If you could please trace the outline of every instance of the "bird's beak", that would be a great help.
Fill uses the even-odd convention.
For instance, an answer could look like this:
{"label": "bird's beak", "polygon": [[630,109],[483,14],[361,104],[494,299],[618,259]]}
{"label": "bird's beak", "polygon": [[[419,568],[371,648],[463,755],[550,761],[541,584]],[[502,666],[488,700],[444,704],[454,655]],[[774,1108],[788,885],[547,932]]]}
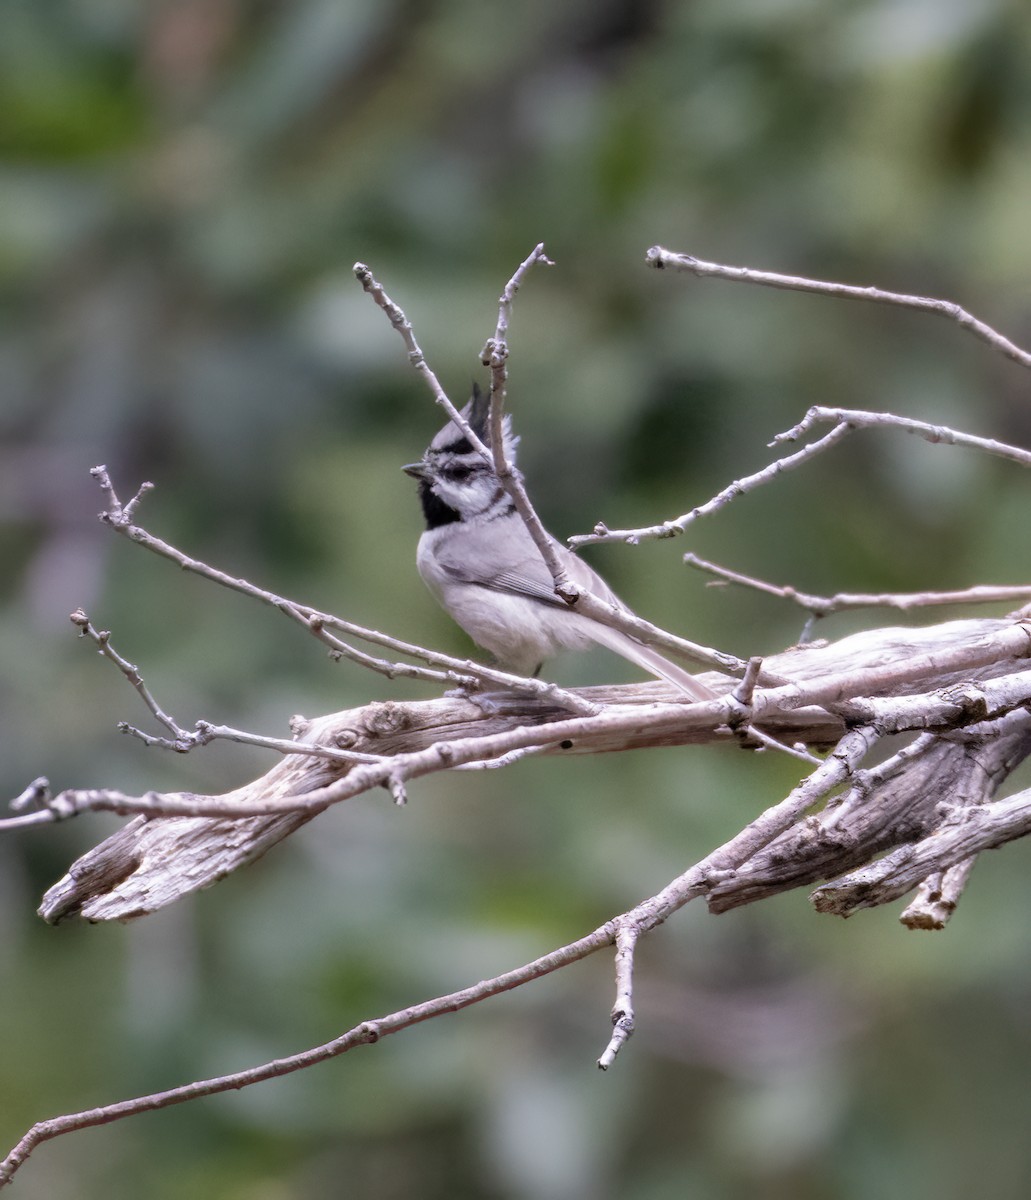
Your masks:
{"label": "bird's beak", "polygon": [[427,473],[427,467],[424,462],[420,461],[405,465],[401,468],[405,473],[414,478],[420,480],[424,479]]}

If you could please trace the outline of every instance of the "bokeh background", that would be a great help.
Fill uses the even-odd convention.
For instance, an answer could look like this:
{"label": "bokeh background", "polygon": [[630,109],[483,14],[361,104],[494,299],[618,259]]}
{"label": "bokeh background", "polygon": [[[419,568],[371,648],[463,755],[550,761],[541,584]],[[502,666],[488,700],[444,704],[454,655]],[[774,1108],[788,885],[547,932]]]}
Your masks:
{"label": "bokeh background", "polygon": [[[74,635],[67,613],[82,604],[184,725],[202,717],[283,736],[288,717],[433,692],[338,665],[284,620],[149,557],[99,526],[90,466],[104,461],[125,493],[154,480],[141,520],[191,554],[347,617],[464,654],[469,644],[434,606],[413,569],[420,513],[400,465],[419,454],[439,420],[397,337],[351,276],[363,259],[405,308],[435,369],[456,399],[470,387],[504,281],[539,240],[557,262],[528,278],[513,315],[510,395],[532,494],[557,535],[682,513],[769,458],[766,443],[816,403],[888,409],[1031,445],[1028,374],[939,318],[648,271],[643,253],[654,242],[722,261],[954,298],[1025,345],[1031,343],[1031,11],[1019,0],[532,0],[506,5],[458,0],[3,0],[0,45],[0,785],[10,797],[43,772],[58,786],[226,790],[270,765],[264,753],[222,746],[178,758],[118,735],[115,722],[146,717],[127,684]],[[590,1200],[1026,1197],[1031,1179],[1027,1081],[1031,1050],[1027,846],[1015,845],[982,861],[946,934],[907,934],[888,911],[839,922],[813,914],[802,893],[715,919],[693,906],[648,939],[638,967],[639,1034],[607,1076],[593,1066],[607,1036],[612,966],[603,958],[291,1079],[61,1139],[40,1149],[15,1185],[24,1200],[403,1198]],[[798,781],[792,762],[723,748],[551,762],[418,783],[404,812],[372,795],[328,813],[258,865],[204,894],[130,927],[46,927],[33,915],[41,891],[118,821],[97,816],[0,840],[0,1139],[5,1149],[36,1119],[232,1070],[327,1039],[359,1021],[480,979],[567,941],[654,891]],[[629,601],[654,620],[742,655],[780,650],[801,632],[798,612],[743,591],[712,590],[680,563],[684,549],[807,590],[929,588],[1024,581],[1031,490],[1017,467],[892,435],[867,434],[676,540],[591,555]],[[603,655],[553,667],[564,683],[633,677]],[[876,613],[826,623],[827,637],[892,618]]]}

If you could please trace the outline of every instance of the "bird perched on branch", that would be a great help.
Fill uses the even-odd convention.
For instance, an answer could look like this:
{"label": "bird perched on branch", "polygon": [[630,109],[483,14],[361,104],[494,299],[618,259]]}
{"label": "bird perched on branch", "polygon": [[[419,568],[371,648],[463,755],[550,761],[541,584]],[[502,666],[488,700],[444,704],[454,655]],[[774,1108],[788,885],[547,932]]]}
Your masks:
{"label": "bird perched on branch", "polygon": [[[715,694],[679,666],[636,639],[580,613],[557,594],[551,573],[497,472],[452,420],[431,441],[421,460],[402,469],[416,479],[427,527],[418,544],[417,565],[421,577],[443,607],[477,644],[493,654],[500,665],[522,675],[536,674],[545,660],[563,649],[584,649],[593,644],[603,645],[674,686],[694,700],[710,700]],[[549,542],[572,583],[625,612],[631,612],[593,569],[549,535]],[[461,413],[475,434],[489,447],[489,398],[474,384],[472,398]],[[504,457],[514,470],[518,439],[512,435],[510,416],[503,423]]]}

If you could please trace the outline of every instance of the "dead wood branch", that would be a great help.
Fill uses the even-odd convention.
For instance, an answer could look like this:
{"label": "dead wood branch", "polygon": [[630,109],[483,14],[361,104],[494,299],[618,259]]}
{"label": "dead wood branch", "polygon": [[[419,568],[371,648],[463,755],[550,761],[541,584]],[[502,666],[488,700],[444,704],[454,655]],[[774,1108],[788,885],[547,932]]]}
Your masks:
{"label": "dead wood branch", "polygon": [[[135,798],[66,791],[48,801],[55,816],[101,808],[145,813],[82,857],[46,895],[40,913],[51,922],[75,913],[92,920],[125,919],[153,911],[244,866],[331,805],[367,790],[466,763],[484,762],[529,746],[545,754],[595,753],[729,739],[736,700],[689,706],[670,702],[670,690],[659,683],[582,690],[581,696],[601,712],[583,717],[527,696],[499,694],[491,712],[458,697],[411,703],[378,703],[321,718],[299,731],[307,742],[376,757],[356,764],[292,754],[253,782],[219,798],[176,793]],[[1028,748],[1015,705],[1031,697],[1031,673],[1020,669],[1031,650],[1027,627],[1020,621],[989,619],[910,629],[888,629],[857,634],[835,643],[794,649],[767,659],[763,670],[778,682],[751,695],[751,721],[762,733],[784,744],[818,747],[836,743],[851,723],[885,734],[927,729],[932,713],[937,746],[902,764],[905,789],[897,778],[857,800],[825,810],[823,825],[804,822],[736,877],[714,887],[709,903],[717,911],[850,870],[888,847],[930,835],[938,825],[936,802],[975,769],[998,785]],[[710,674],[703,680],[729,694],[735,681]],[[984,767],[988,753],[998,758],[991,772]],[[952,729],[968,731],[949,741]],[[1009,724],[995,720],[1010,711]]]}

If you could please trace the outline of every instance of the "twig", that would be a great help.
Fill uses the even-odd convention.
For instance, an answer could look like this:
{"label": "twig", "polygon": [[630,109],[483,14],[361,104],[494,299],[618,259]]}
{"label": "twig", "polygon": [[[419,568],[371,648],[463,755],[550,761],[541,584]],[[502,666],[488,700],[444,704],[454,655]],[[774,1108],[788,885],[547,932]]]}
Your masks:
{"label": "twig", "polygon": [[0,818],[0,831],[7,832],[18,829],[39,826],[52,823],[55,819],[54,815],[47,807],[36,811],[24,813],[14,817]]}
{"label": "twig", "polygon": [[511,971],[468,987],[360,1024],[328,1043],[238,1072],[196,1081],[176,1088],[38,1122],[20,1140],[0,1163],[0,1187],[7,1185],[39,1145],[58,1136],[208,1096],[239,1089],[305,1069],[337,1057],[361,1045],[369,1045],[431,1018],[453,1013],[544,976],[592,954],[613,941],[612,925],[606,923],[585,937]]}
{"label": "twig", "polygon": [[215,740],[222,740],[274,750],[283,755],[294,754],[319,757],[343,764],[362,762],[371,763],[383,761],[383,756],[365,753],[303,740],[286,739],[264,736],[222,725],[217,725],[198,719],[194,736],[197,745],[204,745]]}
{"label": "twig", "polygon": [[575,535],[567,540],[574,549],[582,545],[617,542],[635,545],[642,540],[668,538],[682,534],[693,522],[720,510],[739,497],[775,480],[784,472],[797,468],[818,454],[843,440],[850,430],[843,423],[820,438],[792,454],[771,463],[761,470],[734,481],[705,503],[676,518],[651,526],[634,529],[611,530],[602,522],[598,523],[591,534]]}
{"label": "twig", "polygon": [[[177,724],[172,717],[163,711],[144,682],[138,668],[116,652],[110,641],[110,632],[96,630],[83,610],[78,608],[70,616],[70,620],[80,631],[80,637],[85,637],[93,641],[101,655],[113,663],[136,691],[156,720],[172,734],[173,741],[167,744],[176,749],[184,749],[192,742],[193,736]],[[130,504],[136,505],[144,492],[142,488]],[[147,736],[135,731],[140,738]],[[127,726],[126,731],[132,728]]]}
{"label": "twig", "polygon": [[997,586],[981,585],[953,591],[933,591],[910,593],[837,593],[831,596],[821,596],[805,592],[790,585],[776,585],[708,561],[689,551],[682,556],[685,564],[722,580],[793,602],[819,619],[844,610],[872,607],[886,607],[904,611],[925,607],[956,604],[1010,603],[1031,597],[1031,586]]}
{"label": "twig", "polygon": [[[600,521],[591,533],[568,538],[571,547],[616,541],[634,544],[646,539],[673,537],[683,533],[692,522],[723,507],[733,499],[776,477],[779,472],[800,466],[805,460],[843,439],[852,429],[891,425],[929,440],[984,450],[1031,467],[1031,451],[891,414],[875,414],[854,410],[813,407],[799,425],[777,437],[774,443],[797,440],[819,422],[835,422],[835,428],[816,442],[760,471],[732,484],[707,503],[673,519],[637,529],[613,530]],[[892,304],[939,313],[951,318],[1019,364],[1031,368],[1031,355],[952,302],[764,272],[707,262],[654,245],[647,253],[646,260],[652,267],[668,268],[754,284]]]}
{"label": "twig", "polygon": [[1031,452],[1017,447],[889,413],[878,413],[815,406],[809,410],[801,422],[775,437],[770,445],[796,441],[820,423],[834,423],[834,427],[822,437],[807,444],[794,453],[776,460],[763,469],[730,484],[709,501],[674,519],[638,529],[612,530],[600,522],[591,534],[577,535],[568,539],[571,546],[621,541],[630,544],[638,544],[641,540],[673,537],[681,534],[696,520],[720,510],[736,498],[774,480],[785,471],[797,468],[813,457],[839,443],[854,430],[879,427],[891,427],[916,435],[932,443],[942,443],[981,450],[1007,459],[1023,466],[1031,466]]}
{"label": "twig", "polygon": [[504,444],[504,427],[507,390],[508,323],[515,294],[533,264],[554,265],[544,252],[544,246],[541,242],[520,265],[503,290],[499,302],[498,322],[494,336],[487,341],[481,355],[482,361],[491,368],[489,427],[493,468],[519,514],[553,579],[556,592],[570,603],[570,591],[579,597],[579,591],[572,582],[526,491],[521,474],[508,459]]}
{"label": "twig", "polygon": [[[757,685],[768,673],[763,673],[763,658],[755,655],[748,663],[742,679],[736,688],[726,697],[726,701],[732,708],[727,724],[744,746],[755,748],[755,743],[759,743],[758,749],[774,749],[813,765],[818,765],[823,761],[809,753],[804,746],[791,746],[759,729],[752,723],[753,699]],[[778,684],[784,680],[775,680]]]}
{"label": "twig", "polygon": [[837,429],[845,425],[847,433],[859,429],[882,428],[897,429],[917,436],[933,444],[944,444],[974,449],[1002,457],[1021,466],[1031,467],[1031,451],[992,439],[983,438],[949,428],[893,414],[849,409],[813,406],[797,425],[775,437],[771,445],[795,441],[807,434],[818,424],[834,423]]}
{"label": "twig", "polygon": [[[119,730],[138,739],[148,746],[166,748],[183,754],[216,740],[224,740],[275,750],[282,754],[299,754],[326,758],[340,763],[378,762],[382,757],[308,742],[270,737],[198,720],[194,731],[187,730],[161,709],[153,695],[145,684],[138,668],[119,654],[112,645],[109,631],[97,631],[83,610],[79,609],[71,614],[70,620],[80,631],[80,636],[90,638],[98,647],[98,652],[114,664],[138,693],[148,709],[162,725],[172,733],[172,739],[151,735],[125,722],[118,723]],[[33,783],[23,796],[33,788]],[[21,796],[12,806],[21,801]]]}
{"label": "twig", "polygon": [[367,265],[356,261],[353,267],[353,272],[365,291],[386,314],[392,325],[401,336],[408,350],[409,360],[426,381],[437,404],[441,407],[469,441],[472,447],[480,453],[488,463],[492,462],[492,454],[449,398],[429,364],[415,337],[414,330],[400,306],[388,296]]}
{"label": "twig", "polygon": [[44,776],[40,776],[35,779],[16,797],[10,801],[9,806],[13,812],[21,812],[36,808],[37,806],[48,802],[50,795],[50,787],[49,780]]}
{"label": "twig", "polygon": [[616,995],[611,1014],[612,1034],[608,1044],[596,1064],[604,1071],[614,1062],[619,1051],[632,1035],[635,1028],[635,1017],[633,1007],[633,978],[634,956],[640,930],[632,923],[623,918],[615,920],[615,963]]}
{"label": "twig", "polygon": [[707,262],[686,254],[672,252],[657,245],[647,250],[646,261],[651,267],[689,272],[701,277],[713,277],[774,288],[801,291],[842,298],[889,304],[933,313],[950,319],[1012,360],[1027,368],[1031,368],[1031,354],[951,301],[885,291],[874,287],[858,287],[830,281],[823,281]]}

